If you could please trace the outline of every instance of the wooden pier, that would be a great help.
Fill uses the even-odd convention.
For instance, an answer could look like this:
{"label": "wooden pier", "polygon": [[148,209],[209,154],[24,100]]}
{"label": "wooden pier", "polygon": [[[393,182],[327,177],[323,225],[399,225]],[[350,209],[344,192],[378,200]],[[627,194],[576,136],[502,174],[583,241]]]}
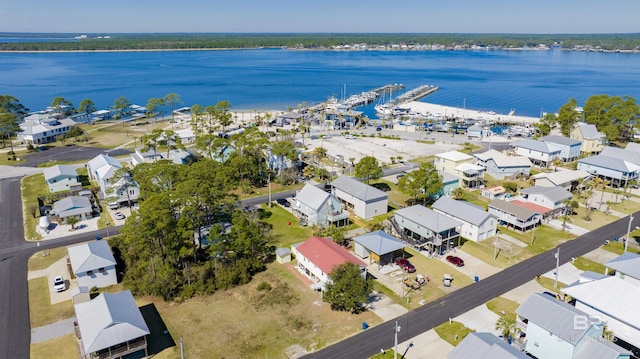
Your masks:
{"label": "wooden pier", "polygon": [[397,97],[393,102],[395,104],[401,104],[409,102],[414,101],[427,96],[438,91],[440,89],[436,86],[430,85],[423,85],[415,89],[409,91]]}

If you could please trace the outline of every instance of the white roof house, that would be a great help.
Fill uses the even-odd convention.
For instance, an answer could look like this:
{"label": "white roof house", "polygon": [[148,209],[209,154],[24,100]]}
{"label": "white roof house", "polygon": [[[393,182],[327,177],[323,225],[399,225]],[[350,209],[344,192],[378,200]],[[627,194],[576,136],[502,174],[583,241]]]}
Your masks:
{"label": "white roof house", "polygon": [[621,347],[602,339],[604,324],[599,319],[580,309],[550,296],[540,293],[534,293],[528,297],[524,303],[516,309],[517,317],[517,325],[526,335],[525,351],[541,359],[581,359],[585,358],[602,359],[608,358],[615,359],[629,358],[630,353]]}
{"label": "white roof house", "polygon": [[563,201],[572,198],[572,193],[561,187],[552,187],[535,186],[527,188],[521,190],[521,195],[525,198],[527,202],[536,204],[552,210],[557,210],[565,208]]}
{"label": "white roof house", "polygon": [[82,244],[68,247],[69,258],[73,272],[76,277],[79,286],[86,286],[90,288],[96,287],[101,288],[117,284],[116,261],[106,240],[98,240]]}
{"label": "white roof house", "polygon": [[519,141],[510,144],[513,148],[516,154],[527,157],[531,160],[533,164],[543,167],[548,167],[555,157],[561,158],[561,149],[546,142],[529,139]]}
{"label": "white roof house", "polygon": [[387,213],[388,205],[388,194],[376,188],[351,177],[345,176],[340,176],[331,183],[332,189],[332,194],[342,201],[348,209],[353,210],[354,214],[360,218],[369,219],[376,216],[382,215]]}
{"label": "white roof house", "polygon": [[435,155],[434,163],[434,167],[439,171],[443,171],[452,175],[460,177],[458,172],[455,168],[464,163],[472,164],[474,160],[472,156],[466,154],[458,151],[450,151],[442,153]]}
{"label": "white roof house", "polygon": [[561,150],[560,156],[564,162],[568,162],[576,160],[580,156],[581,150],[582,141],[561,136],[553,135],[549,135],[540,138],[540,140],[555,148],[557,148]]}
{"label": "white roof house", "polygon": [[61,200],[54,202],[53,207],[54,212],[59,218],[64,219],[68,217],[80,217],[83,219],[90,218],[93,212],[93,207],[91,202],[88,197],[80,196],[70,196]]}
{"label": "white roof house", "polygon": [[139,196],[139,185],[128,176],[115,182],[111,181],[116,171],[124,167],[118,160],[108,155],[100,154],[89,161],[87,167],[90,178],[98,182],[101,192],[101,198],[116,197],[116,202],[127,202],[137,200]]}
{"label": "white roof house", "polygon": [[575,190],[578,186],[580,181],[582,181],[591,177],[589,173],[583,170],[577,170],[561,169],[554,172],[542,172],[532,176],[535,186],[552,187],[560,187],[566,190],[571,191]]}
{"label": "white roof house", "polygon": [[[103,293],[91,301],[77,304],[74,307],[76,314],[81,340],[80,348],[84,358],[92,358],[94,353],[100,353],[102,358],[118,358],[124,355],[142,350],[147,354],[146,336],[151,333],[139,309],[136,304],[133,296],[129,290],[116,293]],[[120,344],[129,344],[124,346]]]}
{"label": "white roof house", "polygon": [[68,132],[70,128],[77,124],[71,119],[58,119],[45,114],[34,114],[26,117],[24,122],[19,125],[22,131],[17,134],[19,142],[37,145],[56,141],[58,136],[62,135]]}
{"label": "white roof house", "polygon": [[523,352],[512,346],[503,339],[496,336],[490,333],[482,332],[471,332],[456,346],[451,350],[447,356],[448,359],[528,359],[531,358]]}
{"label": "white roof house", "polygon": [[330,194],[319,188],[310,184],[306,184],[298,193],[292,203],[292,211],[300,218],[301,222],[311,225],[316,225],[323,227],[330,225],[330,224],[341,225],[348,223],[349,213],[342,210],[342,206],[339,200]]}
{"label": "white roof house", "polygon": [[570,134],[570,138],[576,140],[581,141],[581,151],[584,153],[596,154],[601,152],[604,148],[607,142],[606,135],[598,131],[595,125],[591,124],[582,123],[578,123],[575,127]]}
{"label": "white roof house", "polygon": [[498,151],[492,149],[483,153],[475,154],[474,157],[476,158],[477,164],[486,168],[486,173],[492,177],[498,179],[513,178],[519,175],[528,175],[532,164],[528,157],[524,156],[509,156]]}
{"label": "white roof house", "polygon": [[44,169],[43,173],[50,192],[54,192],[76,190],[82,187],[81,183],[78,180],[78,175],[75,166],[67,165],[55,165]]}
{"label": "white roof house", "polygon": [[605,147],[600,154],[578,160],[577,170],[583,170],[594,176],[603,177],[609,180],[611,185],[615,187],[623,186],[630,180],[637,180],[640,175],[640,151],[636,151],[633,146],[628,149],[609,147]]}
{"label": "white roof house", "polygon": [[462,237],[469,239],[475,242],[490,238],[496,234],[497,220],[482,208],[465,201],[460,201],[447,197],[440,197],[432,206],[433,210],[435,211],[462,222],[460,233]]}

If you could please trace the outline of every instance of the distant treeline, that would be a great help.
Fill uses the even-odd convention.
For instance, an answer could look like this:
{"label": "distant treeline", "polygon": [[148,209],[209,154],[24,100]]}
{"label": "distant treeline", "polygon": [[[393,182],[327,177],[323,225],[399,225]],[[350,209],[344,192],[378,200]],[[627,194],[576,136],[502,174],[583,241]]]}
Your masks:
{"label": "distant treeline", "polygon": [[583,48],[609,50],[640,50],[640,34],[459,34],[349,34],[345,33],[335,34],[275,34],[271,33],[259,34],[215,34],[211,33],[139,34],[111,34],[106,38],[96,38],[99,34],[91,34],[86,38],[71,42],[2,42],[2,37],[59,38],[63,37],[74,38],[73,34],[28,34],[0,33],[0,51],[40,51],[143,50],[247,48],[280,47],[318,49],[341,45],[364,44],[371,46],[390,46],[395,44],[418,45],[432,45],[437,44],[448,47],[493,46],[500,48],[512,48],[535,47],[541,44],[551,47],[559,46],[565,49]]}

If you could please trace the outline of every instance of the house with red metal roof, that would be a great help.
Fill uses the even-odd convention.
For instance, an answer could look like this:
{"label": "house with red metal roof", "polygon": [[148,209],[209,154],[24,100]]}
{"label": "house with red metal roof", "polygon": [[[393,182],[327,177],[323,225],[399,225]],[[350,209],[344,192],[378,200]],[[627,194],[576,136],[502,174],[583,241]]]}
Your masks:
{"label": "house with red metal roof", "polygon": [[349,262],[360,265],[364,276],[366,264],[329,238],[311,236],[309,239],[295,247],[294,250],[297,260],[297,268],[301,273],[309,278],[315,283],[311,287],[316,290],[324,290],[325,284],[331,280],[329,276],[334,267]]}

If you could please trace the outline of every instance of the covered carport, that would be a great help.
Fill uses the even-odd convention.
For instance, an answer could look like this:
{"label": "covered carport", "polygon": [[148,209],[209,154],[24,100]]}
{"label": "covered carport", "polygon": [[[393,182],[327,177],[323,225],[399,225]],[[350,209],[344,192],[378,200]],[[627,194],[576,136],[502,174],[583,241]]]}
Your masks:
{"label": "covered carport", "polygon": [[362,258],[369,258],[369,264],[377,263],[380,267],[381,266],[387,263],[391,263],[396,253],[404,248],[407,244],[399,240],[387,233],[381,230],[369,233],[353,238],[354,244],[354,253]]}

